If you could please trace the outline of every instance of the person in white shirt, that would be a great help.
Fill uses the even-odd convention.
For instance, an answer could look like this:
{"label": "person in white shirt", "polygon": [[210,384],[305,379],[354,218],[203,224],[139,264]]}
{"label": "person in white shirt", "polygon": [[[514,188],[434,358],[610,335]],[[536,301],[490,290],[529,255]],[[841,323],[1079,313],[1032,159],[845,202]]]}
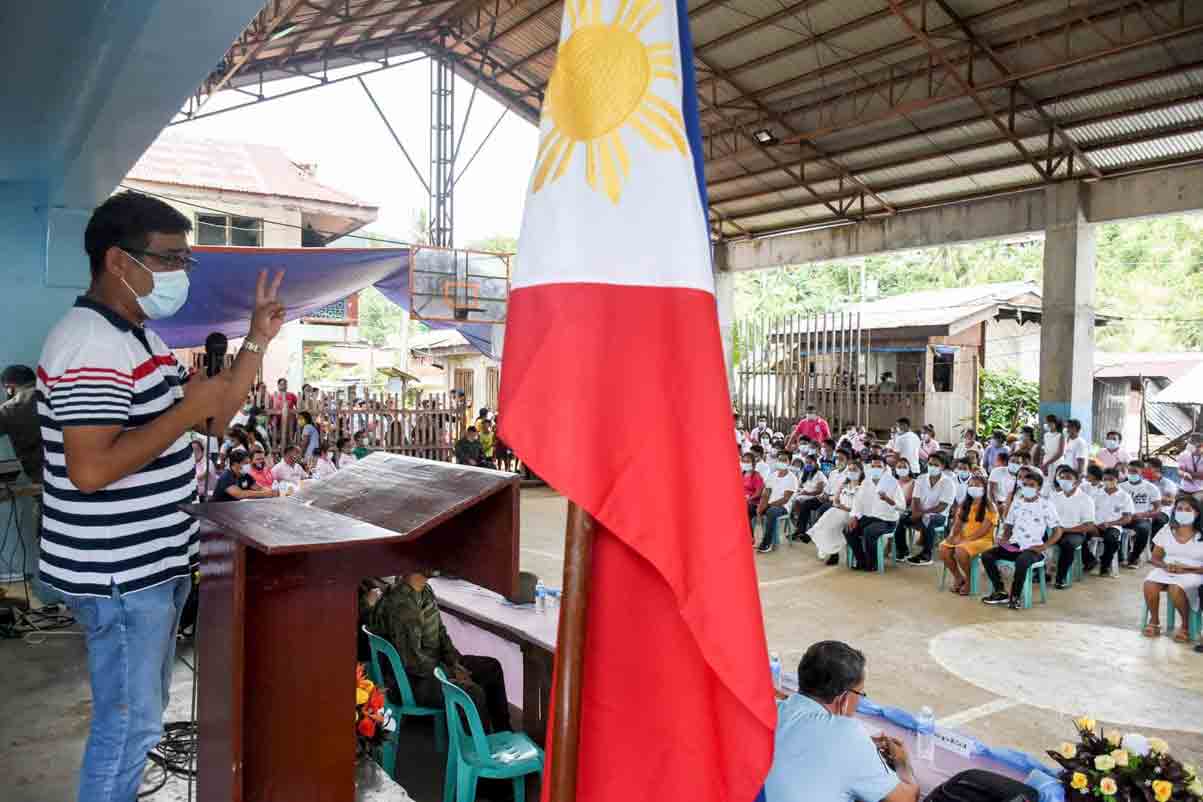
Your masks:
{"label": "person in white shirt", "polygon": [[[1034,471],[1030,470],[1021,474],[1019,491],[1006,516],[1002,544],[982,553],[982,564],[992,583],[993,592],[981,600],[988,605],[1008,604],[1014,610],[1021,609],[1022,593],[1032,566],[1043,559],[1047,549],[1056,545],[1061,535],[1059,520],[1053,504],[1040,496],[1041,476]],[[1010,593],[1004,591],[998,561],[1014,562],[1014,572]],[[1047,543],[1043,540],[1049,530],[1053,531]]]}
{"label": "person in white shirt", "polygon": [[1095,461],[1104,469],[1114,468],[1121,472],[1126,469],[1126,464],[1132,459],[1130,455],[1122,446],[1122,435],[1117,431],[1108,431],[1105,437],[1103,447],[1095,457]]}
{"label": "person in white shirt", "polygon": [[774,464],[774,470],[766,484],[758,510],[758,515],[762,518],[764,528],[761,542],[758,551],[763,554],[775,549],[777,520],[788,513],[789,503],[799,486],[798,479],[789,469],[789,464],[782,455],[778,455]]}
{"label": "person in white shirt", "polygon": [[1146,474],[1149,481],[1157,487],[1161,495],[1161,503],[1157,514],[1152,520],[1151,533],[1154,538],[1167,523],[1172,519],[1175,500],[1179,492],[1179,486],[1163,474],[1163,464],[1160,458],[1152,457],[1145,460]]}
{"label": "person in white shirt", "polygon": [[956,500],[957,482],[945,472],[949,459],[943,451],[937,451],[929,457],[926,474],[916,478],[910,515],[922,532],[920,551],[906,560],[907,564],[915,566],[931,565],[935,543],[935,530],[940,527],[946,527]]}
{"label": "person in white shirt", "polygon": [[337,442],[337,448],[336,463],[339,469],[344,468],[358,461],[353,452],[354,443],[350,437],[342,437]]}
{"label": "person in white shirt", "polygon": [[1072,467],[1079,476],[1084,474],[1090,454],[1090,446],[1081,434],[1082,428],[1081,420],[1076,419],[1069,419],[1066,423],[1066,441],[1059,464]]}
{"label": "person in white shirt", "polygon": [[895,477],[886,467],[883,458],[877,455],[871,459],[866,469],[866,475],[855,498],[845,538],[854,555],[855,569],[872,572],[877,570],[876,549],[879,538],[893,534],[905,503],[902,492]]}
{"label": "person in white shirt", "polygon": [[1147,637],[1157,637],[1161,631],[1159,618],[1161,593],[1165,592],[1180,615],[1180,628],[1174,635],[1174,640],[1180,643],[1190,643],[1189,613],[1198,613],[1201,604],[1200,590],[1203,585],[1203,503],[1198,498],[1185,494],[1179,496],[1175,503],[1172,522],[1156,536],[1150,562],[1154,568],[1146,577],[1143,587],[1143,594],[1150,613],[1149,620],[1143,634]]}
{"label": "person in white shirt", "polygon": [[966,500],[968,481],[973,472],[973,467],[969,458],[962,457],[954,460],[951,475],[955,482],[955,488],[954,509]]}
{"label": "person in white shirt", "polygon": [[828,566],[838,564],[838,555],[845,545],[844,531],[850,517],[855,498],[860,486],[862,467],[860,462],[854,458],[847,462],[836,478],[831,479],[828,483],[830,494],[830,505],[809,530],[809,536],[816,546],[820,559],[825,559]]}
{"label": "person in white shirt", "polygon": [[1049,414],[1046,418],[1044,426],[1043,444],[1040,450],[1039,460],[1033,460],[1033,466],[1039,467],[1043,475],[1047,475],[1052,467],[1059,463],[1063,455],[1064,449],[1064,438],[1063,431],[1064,427],[1060,419],[1055,415]]}
{"label": "person in white shirt", "polygon": [[754,461],[754,469],[761,477],[767,486],[773,472],[771,466],[767,460],[764,448],[761,445],[757,444],[752,446],[749,452],[752,456]]}
{"label": "person in white shirt", "polygon": [[812,453],[799,460],[795,459],[795,463],[799,463],[799,471],[795,474],[799,479],[800,485],[793,501],[791,515],[795,528],[795,534],[790,538],[809,543],[808,531],[812,515],[817,517],[825,503],[826,491],[828,479],[819,469],[817,455]]}
{"label": "person in white shirt", "polygon": [[998,508],[1000,515],[1005,515],[1006,506],[1009,502],[1016,484],[1016,478],[1023,463],[1022,458],[1017,454],[1012,454],[999,459],[999,465],[989,472],[988,483],[990,496],[994,501]]}
{"label": "person in white shirt", "polygon": [[767,437],[771,445],[772,431],[768,424],[767,418],[763,416],[757,418],[757,424],[748,434],[748,439],[752,444],[763,445],[763,439]]}
{"label": "person in white shirt", "polygon": [[919,450],[922,444],[920,438],[911,428],[911,421],[905,417],[899,417],[896,423],[897,428],[891,444],[900,459],[905,459],[912,470],[917,471],[920,464]]}
{"label": "person in white shirt", "polygon": [[1133,533],[1132,544],[1125,567],[1129,569],[1137,569],[1145,548],[1152,538],[1152,525],[1161,508],[1161,493],[1157,486],[1143,478],[1142,473],[1145,464],[1138,460],[1128,462],[1126,479],[1121,488],[1132,497],[1134,510],[1129,528]]}
{"label": "person in white shirt", "polygon": [[1076,548],[1083,545],[1088,537],[1095,531],[1096,517],[1094,501],[1081,485],[1080,477],[1076,470],[1066,464],[1057,468],[1056,477],[1057,489],[1052,493],[1051,500],[1056,511],[1062,534],[1057,544],[1057,564],[1055,588],[1060,589],[1067,588]]}
{"label": "person in white shirt", "polygon": [[980,459],[984,450],[982,444],[976,440],[976,433],[974,429],[969,428],[964,431],[962,439],[958,444],[953,455],[954,459],[958,460],[965,459],[968,453],[975,451]]}
{"label": "person in white shirt", "polygon": [[309,478],[309,473],[300,461],[300,449],[296,446],[290,446],[284,451],[283,459],[272,468],[272,477],[275,482],[286,482],[299,487],[301,481]]}
{"label": "person in white shirt", "polygon": [[339,469],[336,461],[337,453],[335,449],[328,446],[323,446],[319,450],[312,469],[312,478],[316,480],[324,479],[334,475]]}
{"label": "person in white shirt", "polygon": [[[1103,538],[1104,546],[1102,556],[1099,562],[1100,576],[1113,577],[1117,575],[1112,568],[1112,561],[1118,553],[1122,540],[1122,530],[1130,526],[1134,508],[1131,495],[1119,488],[1120,480],[1118,471],[1112,468],[1102,472],[1102,492],[1095,494],[1095,518],[1097,533]],[[1092,560],[1087,560],[1088,551],[1084,556],[1086,572],[1093,569]]]}

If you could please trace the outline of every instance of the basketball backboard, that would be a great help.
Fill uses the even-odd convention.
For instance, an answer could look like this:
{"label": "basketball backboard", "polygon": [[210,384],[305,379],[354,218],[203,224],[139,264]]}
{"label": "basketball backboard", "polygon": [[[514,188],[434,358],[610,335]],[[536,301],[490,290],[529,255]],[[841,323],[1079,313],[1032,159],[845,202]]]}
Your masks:
{"label": "basketball backboard", "polygon": [[510,287],[510,255],[423,246],[414,246],[411,252],[410,283],[412,313],[422,320],[492,324],[505,323]]}

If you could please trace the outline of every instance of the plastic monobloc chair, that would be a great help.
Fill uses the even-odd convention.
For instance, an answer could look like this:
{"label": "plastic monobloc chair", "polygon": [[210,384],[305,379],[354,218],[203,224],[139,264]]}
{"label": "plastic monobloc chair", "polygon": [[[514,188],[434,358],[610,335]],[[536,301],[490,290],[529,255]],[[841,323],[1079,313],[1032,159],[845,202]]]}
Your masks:
{"label": "plastic monobloc chair", "polygon": [[513,779],[513,802],[525,802],[525,775],[543,772],[543,751],[525,734],[506,731],[486,735],[474,703],[467,693],[449,681],[441,668],[435,668],[435,675],[442,685],[449,738],[448,760],[444,789],[444,802],[474,802],[478,779]]}
{"label": "plastic monobloc chair", "polygon": [[[399,656],[392,644],[383,638],[372,633],[364,625],[363,630],[368,638],[372,656],[369,666],[369,677],[378,685],[383,686],[384,675],[380,662],[382,656],[389,662],[401,700],[401,704],[387,703],[395,719],[399,722],[403,716],[428,716],[433,718],[435,744],[437,751],[446,751],[445,713],[441,708],[421,706],[417,704]],[[397,733],[393,733],[393,737],[386,741],[382,749],[381,766],[389,776],[395,780],[396,757],[398,745]]]}

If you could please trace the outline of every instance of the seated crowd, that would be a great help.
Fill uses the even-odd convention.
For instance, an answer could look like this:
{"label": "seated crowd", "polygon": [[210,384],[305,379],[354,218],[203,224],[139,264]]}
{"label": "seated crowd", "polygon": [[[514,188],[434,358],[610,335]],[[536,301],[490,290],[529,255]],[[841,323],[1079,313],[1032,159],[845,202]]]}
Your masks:
{"label": "seated crowd", "polygon": [[[812,405],[789,437],[772,430],[763,415],[748,433],[736,428],[752,542],[760,553],[774,552],[782,537],[815,545],[819,558],[834,566],[846,552],[852,569],[874,573],[882,557],[911,566],[931,565],[937,556],[952,578],[952,591],[967,597],[978,560],[991,585],[981,601],[1020,610],[1027,582],[1042,570],[1059,590],[1071,587],[1076,560],[1084,571],[1114,578],[1119,566],[1136,570],[1147,550],[1151,570],[1143,586],[1150,619],[1146,635],[1160,634],[1160,597],[1163,591],[1180,614],[1181,627],[1174,638],[1187,641],[1188,612],[1199,610],[1203,570],[1203,435],[1193,434],[1176,462],[1181,487],[1164,475],[1160,458],[1136,459],[1124,450],[1119,432],[1107,432],[1102,449],[1093,455],[1078,420],[1047,417],[1041,439],[1030,426],[1010,435],[994,430],[984,446],[970,428],[952,448],[940,444],[931,425],[914,432],[910,420],[899,417],[888,441],[880,442],[863,427],[847,426],[837,441]],[[999,563],[1009,563],[1014,571],[1009,587],[1003,581]]]}

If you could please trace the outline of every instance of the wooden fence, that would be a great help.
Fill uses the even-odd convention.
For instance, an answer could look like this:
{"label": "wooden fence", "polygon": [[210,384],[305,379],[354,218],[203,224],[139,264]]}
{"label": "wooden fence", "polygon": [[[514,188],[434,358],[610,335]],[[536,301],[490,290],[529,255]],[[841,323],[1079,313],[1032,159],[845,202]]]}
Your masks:
{"label": "wooden fence", "polygon": [[860,313],[835,312],[811,316],[796,315],[770,319],[761,318],[739,321],[734,324],[735,364],[734,401],[744,427],[751,428],[758,416],[765,416],[774,430],[788,432],[812,403],[837,431],[849,424],[866,424],[869,415],[870,395],[875,389],[866,383],[866,363],[871,343],[871,331],[861,329]]}
{"label": "wooden fence", "polygon": [[261,385],[252,393],[252,403],[256,410],[267,416],[267,431],[273,449],[300,444],[301,430],[300,413],[308,412],[321,431],[324,444],[332,448],[342,437],[354,438],[362,434],[367,447],[405,455],[454,462],[454,445],[471,422],[466,418],[475,412],[446,394],[429,394],[416,399],[407,399],[395,394],[356,394],[352,391],[336,393],[312,393],[303,399],[298,396],[296,408],[284,404],[278,393],[270,393]]}

